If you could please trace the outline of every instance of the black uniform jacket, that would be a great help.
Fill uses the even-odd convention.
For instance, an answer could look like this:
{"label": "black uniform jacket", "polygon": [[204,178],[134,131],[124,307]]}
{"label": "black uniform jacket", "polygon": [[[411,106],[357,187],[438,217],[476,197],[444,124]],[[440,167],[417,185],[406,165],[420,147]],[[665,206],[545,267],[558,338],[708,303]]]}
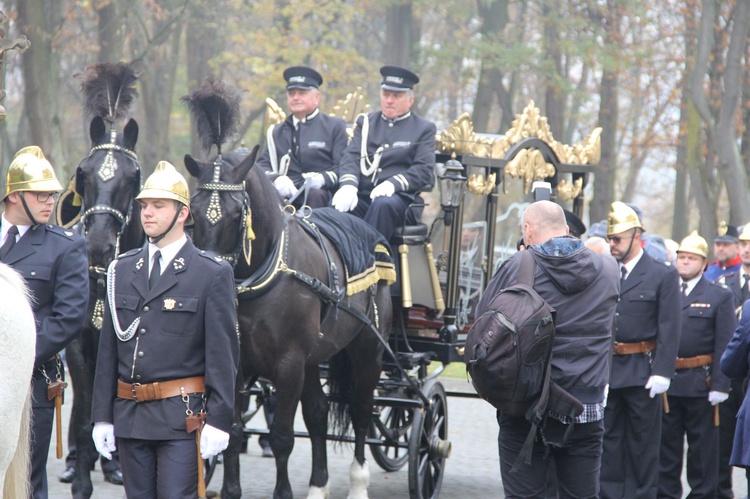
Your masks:
{"label": "black uniform jacket", "polygon": [[[294,152],[292,144],[293,134],[297,133],[293,123],[293,115],[288,116],[285,121],[275,126],[272,135],[276,149],[278,165],[282,156],[289,154],[291,160],[287,174],[298,189],[303,184],[304,180],[301,173],[316,172],[324,172],[325,188],[332,191],[338,184],[338,166],[347,143],[346,124],[342,119],[318,112],[315,116],[299,123],[299,150]],[[266,146],[257,161],[258,165],[268,172],[272,171],[268,146]]]}
{"label": "black uniform jacket", "polygon": [[634,386],[644,386],[650,376],[655,375],[672,378],[680,339],[682,306],[678,272],[670,264],[655,260],[645,252],[626,280],[622,282],[616,315],[614,337],[616,342],[629,343],[651,340],[656,340],[656,349],[648,354],[613,355],[611,383],[611,388],[622,388]]}
{"label": "black uniform jacket", "polygon": [[33,296],[32,304],[37,330],[35,367],[34,371],[33,406],[38,407],[53,406],[54,402],[47,399],[47,384],[42,371],[42,367],[53,381],[58,371],[54,357],[81,333],[85,321],[89,292],[88,265],[85,241],[78,233],[53,225],[35,225],[26,231],[5,257],[4,262],[12,267],[23,276]]}
{"label": "black uniform jacket", "polygon": [[395,192],[405,192],[415,194],[424,189],[429,189],[434,185],[435,145],[436,128],[434,124],[412,113],[408,113],[402,117],[391,120],[385,118],[380,111],[368,113],[369,129],[367,141],[367,153],[370,161],[379,147],[383,147],[379,168],[370,177],[362,174],[360,162],[363,116],[357,119],[353,138],[347,147],[339,167],[340,185],[353,185],[358,188],[360,195],[369,195],[373,187],[388,179],[395,185]]}
{"label": "black uniform jacket", "polygon": [[744,301],[742,295],[742,269],[723,276],[717,281],[720,285],[723,282],[729,290],[733,293],[736,313],[739,313]]}
{"label": "black uniform jacket", "polygon": [[[109,302],[106,306],[99,347],[93,397],[92,422],[113,422],[115,436],[151,440],[194,438],[186,431],[185,420],[187,407],[180,396],[155,401],[139,402],[117,398],[117,381],[143,384],[205,375],[207,424],[228,432],[232,424],[235,380],[238,366],[239,344],[236,328],[235,295],[233,273],[230,265],[208,253],[198,250],[189,239],[164,271],[152,290],[148,285],[148,251],[144,247],[122,255],[116,264],[115,289],[116,313],[123,331],[139,316],[140,323],[134,336],[129,341],[121,341],[115,334]],[[200,395],[190,395],[189,408],[197,414],[203,404]]]}
{"label": "black uniform jacket", "polygon": [[721,371],[719,367],[721,357],[735,329],[737,323],[734,311],[734,298],[731,291],[702,277],[688,296],[682,298],[682,330],[677,357],[686,358],[709,354],[713,355],[713,363],[706,368],[702,367],[677,370],[668,391],[669,395],[688,397],[706,396],[711,391],[729,393],[730,381]]}

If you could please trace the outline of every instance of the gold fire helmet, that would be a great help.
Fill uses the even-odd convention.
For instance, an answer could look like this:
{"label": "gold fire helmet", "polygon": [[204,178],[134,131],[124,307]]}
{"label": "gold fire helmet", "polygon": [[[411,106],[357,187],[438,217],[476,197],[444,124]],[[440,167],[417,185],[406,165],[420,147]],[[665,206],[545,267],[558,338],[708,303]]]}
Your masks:
{"label": "gold fire helmet", "polygon": [[746,223],[743,227],[743,229],[740,234],[739,236],[739,240],[742,241],[750,241],[750,223]]}
{"label": "gold fire helmet", "polygon": [[641,223],[635,211],[624,203],[622,202],[616,201],[611,204],[611,210],[608,216],[607,225],[607,235],[619,234],[633,228],[642,228]]}
{"label": "gold fire helmet", "polygon": [[677,250],[678,253],[683,252],[694,254],[706,258],[708,257],[708,245],[705,239],[698,234],[696,230],[693,230],[689,235],[682,240]]}
{"label": "gold fire helmet", "polygon": [[42,152],[41,148],[32,145],[23,148],[16,153],[7,172],[4,199],[11,193],[22,191],[33,191],[44,192],[61,191],[62,187],[57,178],[53,168]]}
{"label": "gold fire helmet", "polygon": [[[147,178],[141,191],[136,197],[136,199],[169,199],[177,201],[185,205],[190,212],[190,194],[188,185],[184,177],[177,171],[173,165],[166,161],[161,161],[157,164],[153,173]],[[191,225],[193,222],[192,214],[189,215],[185,225]]]}

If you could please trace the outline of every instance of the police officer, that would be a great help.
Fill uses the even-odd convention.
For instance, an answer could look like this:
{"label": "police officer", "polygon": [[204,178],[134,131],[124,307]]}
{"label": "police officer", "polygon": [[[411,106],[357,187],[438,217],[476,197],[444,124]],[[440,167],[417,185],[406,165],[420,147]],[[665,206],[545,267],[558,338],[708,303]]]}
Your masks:
{"label": "police officer", "polygon": [[322,76],[311,67],[296,66],[285,69],[283,76],[287,83],[287,105],[292,114],[283,122],[268,129],[266,146],[256,163],[270,174],[275,176],[274,184],[282,198],[289,199],[294,197],[307,179],[308,191],[298,195],[293,204],[298,207],[304,203],[313,208],[328,206],[331,198],[330,192],[338,185],[338,166],[347,142],[346,125],[343,120],[321,112],[319,106],[321,95],[319,88],[323,81]]}
{"label": "police officer", "polygon": [[[746,378],[731,379],[731,386],[728,400],[719,405],[720,424],[719,429],[720,436],[719,451],[719,480],[716,497],[720,499],[729,499],[733,498],[732,483],[732,468],[729,464],[737,421],[737,416],[744,398],[744,386]],[[746,224],[739,236],[739,257],[741,261],[740,269],[724,276],[724,281],[729,290],[733,291],[735,310],[739,318],[743,303],[750,298],[750,224]]]}
{"label": "police officer", "polygon": [[[239,358],[233,274],[229,264],[195,248],[184,232],[185,225],[193,223],[189,208],[189,190],[185,179],[169,163],[161,161],[137,197],[141,206],[141,221],[149,241],[148,246],[125,253],[110,265],[108,273],[108,294],[98,354],[92,405],[93,437],[97,450],[108,459],[115,448],[116,435],[126,495],[130,497],[197,497],[198,461],[196,447],[198,440],[205,459],[226,449],[232,422],[235,380]],[[198,439],[192,431],[199,427],[203,417],[206,422]]]}
{"label": "police officer", "polygon": [[607,232],[611,253],[620,263],[621,287],[615,320],[613,355],[609,392],[604,419],[605,426],[601,478],[601,498],[656,497],[659,468],[659,445],[661,434],[662,395],[669,387],[675,364],[680,335],[682,304],[677,271],[668,263],[656,261],[641,248],[643,226],[634,210],[621,202],[613,202],[609,213]]}
{"label": "police officer", "polygon": [[351,212],[371,224],[390,240],[396,227],[409,223],[417,223],[421,213],[408,209],[418,196],[419,190],[431,188],[434,184],[435,141],[436,129],[435,125],[410,111],[414,98],[413,86],[419,82],[418,76],[409,70],[394,66],[384,66],[379,70],[382,76],[381,89],[381,110],[364,115],[357,119],[353,138],[346,149],[340,165],[339,189],[333,197],[332,204],[338,211]]}
{"label": "police officer", "polygon": [[719,227],[717,236],[714,240],[714,255],[717,260],[708,267],[705,272],[706,278],[713,281],[719,280],[722,276],[726,277],[737,272],[742,264],[739,254],[739,241],[737,228],[726,224],[723,220]]}
{"label": "police officer", "polygon": [[50,217],[58,193],[62,188],[51,165],[38,146],[28,146],[17,152],[7,172],[4,199],[5,207],[0,228],[0,261],[12,267],[24,277],[33,296],[32,304],[37,326],[36,355],[33,379],[31,480],[32,498],[47,498],[47,479],[46,466],[54,417],[54,399],[48,397],[53,394],[52,388],[62,381],[64,372],[58,353],[82,331],[88,300],[88,266],[84,239],[74,232],[47,223]]}
{"label": "police officer", "polygon": [[720,360],[737,324],[733,294],[725,287],[708,280],[703,275],[708,255],[708,243],[694,231],[683,239],[677,251],[676,266],[683,292],[682,303],[682,329],[674,378],[667,393],[669,410],[663,414],[660,457],[659,498],[683,498],[681,479],[685,435],[688,443],[687,464],[687,480],[691,489],[690,497],[715,497],[718,477],[719,429],[715,421],[719,411],[717,406],[729,397],[730,381],[719,369]]}

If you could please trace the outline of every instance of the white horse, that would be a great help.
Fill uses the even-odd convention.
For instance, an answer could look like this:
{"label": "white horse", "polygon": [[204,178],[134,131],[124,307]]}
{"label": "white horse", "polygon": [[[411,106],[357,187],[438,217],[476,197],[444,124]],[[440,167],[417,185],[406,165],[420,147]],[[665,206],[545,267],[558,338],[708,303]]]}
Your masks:
{"label": "white horse", "polygon": [[30,297],[24,281],[18,274],[7,265],[0,263],[0,429],[0,499],[4,498],[10,499],[29,497],[29,487],[31,382],[35,353],[36,336],[35,321],[29,301]]}

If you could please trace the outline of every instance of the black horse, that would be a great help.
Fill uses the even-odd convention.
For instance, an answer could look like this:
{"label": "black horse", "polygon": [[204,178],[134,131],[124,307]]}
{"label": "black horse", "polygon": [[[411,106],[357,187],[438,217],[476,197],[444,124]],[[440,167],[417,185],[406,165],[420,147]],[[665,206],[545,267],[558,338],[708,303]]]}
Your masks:
{"label": "black horse", "polygon": [[[69,196],[64,196],[58,206],[58,223],[69,225],[77,219],[74,227],[83,233],[86,240],[89,266],[90,290],[87,318],[82,334],[66,348],[66,359],[74,387],[74,397],[70,425],[73,430],[76,447],[76,473],[72,485],[73,496],[77,498],[89,498],[93,491],[90,472],[99,456],[93,444],[90,418],[92,390],[100,332],[106,294],[106,271],[109,264],[118,254],[142,245],[145,237],[140,222],[140,207],[134,199],[140,189],[141,171],[135,151],[139,128],[135,120],[129,120],[122,133],[116,133],[114,127],[108,128],[103,119],[98,116],[92,119],[90,126],[91,150],[77,167],[74,179],[74,189]],[[76,216],[71,220],[60,219],[60,213],[76,211]]]}
{"label": "black horse", "polygon": [[[253,168],[257,148],[250,156],[236,152],[224,155],[220,163],[202,163],[188,155],[184,158],[187,169],[198,180],[199,186],[191,201],[191,211],[195,220],[193,235],[196,246],[216,252],[235,265],[235,276],[244,292],[239,294],[238,311],[243,382],[259,375],[271,380],[277,389],[277,406],[270,433],[270,442],[276,461],[277,473],[274,498],[293,497],[288,475],[288,460],[294,445],[293,423],[297,406],[300,401],[312,444],[312,467],[309,497],[326,497],[329,489],[326,443],[328,420],[328,401],[320,382],[319,363],[330,361],[329,386],[332,400],[337,403],[335,420],[339,433],[351,422],[355,436],[354,460],[350,470],[350,497],[367,497],[368,470],[365,461],[365,438],[372,420],[374,390],[380,376],[383,345],[365,321],[374,323],[385,340],[390,334],[392,309],[389,288],[382,280],[353,295],[342,298],[344,308],[323,300],[321,293],[299,278],[303,275],[322,284],[325,289],[338,288],[331,278],[328,254],[341,280],[345,280],[344,264],[331,241],[323,237],[321,245],[303,228],[304,219],[283,212],[277,191],[259,168]],[[221,498],[240,498],[239,461],[242,427],[238,424],[224,456],[225,473]],[[237,418],[239,422],[241,397],[238,393]]]}

